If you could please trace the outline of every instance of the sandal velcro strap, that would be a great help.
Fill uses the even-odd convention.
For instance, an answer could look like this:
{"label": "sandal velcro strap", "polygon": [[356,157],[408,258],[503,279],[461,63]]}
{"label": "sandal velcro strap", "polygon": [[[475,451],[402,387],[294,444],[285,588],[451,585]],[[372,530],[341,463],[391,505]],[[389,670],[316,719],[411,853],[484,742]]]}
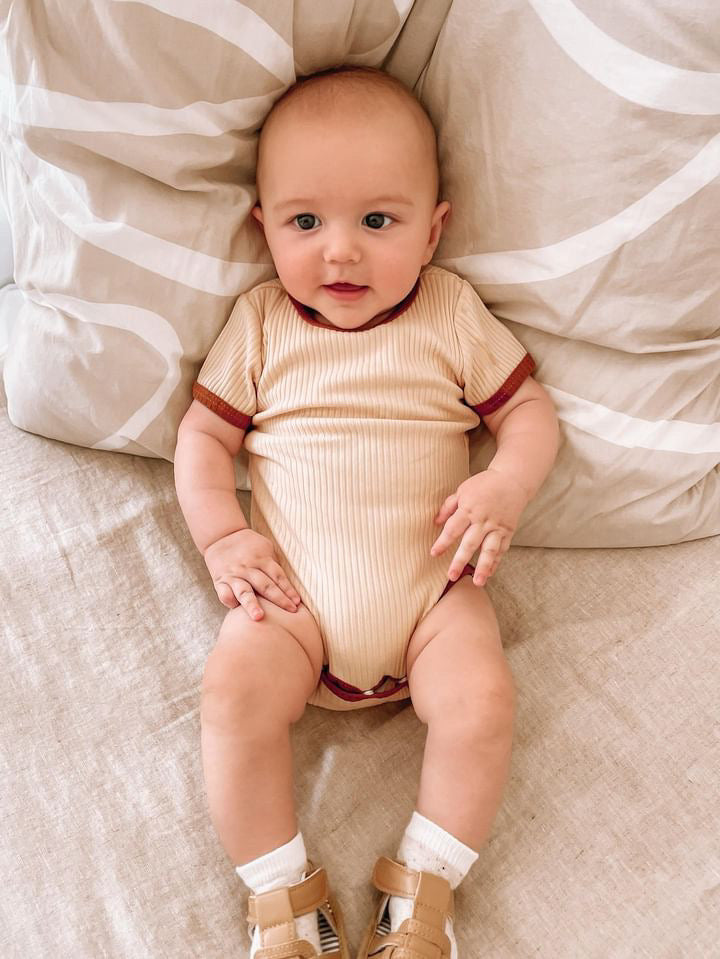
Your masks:
{"label": "sandal velcro strap", "polygon": [[446,935],[444,944],[438,944],[421,939],[417,939],[398,930],[397,932],[381,936],[376,935],[370,942],[365,953],[359,955],[357,959],[363,959],[367,956],[372,956],[372,959],[412,959],[445,959],[451,955],[450,942]]}
{"label": "sandal velcro strap", "polygon": [[[451,952],[450,940],[445,931],[447,918],[454,914],[454,896],[449,881],[428,872],[412,870],[386,857],[382,857],[376,861],[372,882],[383,895],[378,905],[375,916],[367,930],[357,959],[449,959]],[[413,901],[412,917],[402,921],[395,932],[389,931],[389,899],[392,895]]]}
{"label": "sandal velcro strap", "polygon": [[287,887],[249,896],[247,918],[251,925],[259,924],[261,928],[293,920],[297,917],[310,913],[328,902],[328,886],[325,868],[319,867],[304,879]]}
{"label": "sandal velcro strap", "polygon": [[387,956],[393,959],[445,959],[451,955],[450,940],[444,932],[414,920],[404,920],[397,931],[383,936],[376,935],[371,943],[372,955],[378,959],[383,959]]}
{"label": "sandal velcro strap", "polygon": [[317,959],[317,954],[314,948],[306,941],[302,940],[262,949],[255,953],[256,959]]}
{"label": "sandal velcro strap", "polygon": [[323,959],[349,959],[348,947],[341,910],[330,891],[325,870],[321,867],[317,869],[308,861],[309,875],[295,883],[263,893],[251,894],[248,898],[247,917],[251,937],[257,929],[260,947],[256,954],[256,959],[317,959],[317,951],[308,941],[298,938],[295,920],[299,917],[317,911],[320,938],[324,950],[322,954]]}
{"label": "sandal velcro strap", "polygon": [[454,915],[454,900],[453,891],[448,881],[429,873],[412,870],[386,857],[381,857],[376,862],[373,874],[373,882],[377,889],[384,893],[415,900],[414,918],[444,931],[445,917]]}
{"label": "sandal velcro strap", "polygon": [[[388,953],[388,959],[444,959],[435,951],[429,953],[426,951],[418,951],[417,949],[401,946]],[[444,955],[450,956],[449,952]],[[379,959],[383,959],[382,955]]]}
{"label": "sandal velcro strap", "polygon": [[449,954],[450,948],[450,941],[444,931],[414,919],[404,920],[398,931],[408,934],[408,946],[418,948],[413,940],[418,939],[428,943],[431,943],[439,948],[441,952],[444,950]]}

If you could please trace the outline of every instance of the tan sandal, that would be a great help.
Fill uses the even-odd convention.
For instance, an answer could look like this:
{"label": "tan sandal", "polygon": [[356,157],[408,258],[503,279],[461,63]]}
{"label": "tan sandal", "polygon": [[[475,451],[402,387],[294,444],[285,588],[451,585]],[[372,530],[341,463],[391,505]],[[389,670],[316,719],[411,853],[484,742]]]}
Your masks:
{"label": "tan sandal", "polygon": [[[386,857],[381,857],[376,863],[373,874],[373,884],[383,894],[373,919],[364,937],[357,959],[444,959],[450,959],[451,951],[450,941],[445,932],[445,920],[454,915],[454,899],[452,889],[448,881],[430,873],[414,871]],[[403,921],[396,932],[391,932],[388,905],[391,894],[414,900],[412,917]]]}
{"label": "tan sandal", "polygon": [[[250,895],[248,901],[248,921],[251,938],[255,927],[259,927],[260,948],[255,954],[255,959],[350,959],[341,911],[328,887],[326,872],[323,868],[315,868],[308,862],[308,873],[305,878],[288,886],[255,895]],[[319,955],[309,941],[298,939],[294,918],[310,913],[317,910],[321,947]]]}

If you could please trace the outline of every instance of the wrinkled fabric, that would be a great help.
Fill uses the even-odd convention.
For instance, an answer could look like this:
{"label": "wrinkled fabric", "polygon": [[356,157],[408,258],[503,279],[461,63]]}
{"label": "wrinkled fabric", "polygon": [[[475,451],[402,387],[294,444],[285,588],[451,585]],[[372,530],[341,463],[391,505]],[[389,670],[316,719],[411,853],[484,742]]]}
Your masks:
{"label": "wrinkled fabric", "polygon": [[[257,132],[273,102],[298,76],[345,61],[383,67],[415,89],[438,127],[443,192],[454,208],[435,261],[465,277],[538,362],[537,374],[558,408],[563,442],[554,472],[522,518],[516,544],[582,547],[660,545],[720,533],[720,412],[718,318],[720,279],[718,94],[720,9],[712,0],[667,0],[663,5],[524,0],[478,4],[470,0],[350,0],[301,3],[110,2],[39,0],[3,6],[4,83],[0,88],[0,171],[12,228],[16,281],[25,296],[13,327],[5,374],[11,421],[25,430],[84,446],[170,459],[193,379],[240,293],[275,273],[261,234],[251,217]],[[495,448],[487,430],[473,434],[473,468],[486,467]],[[237,483],[247,489],[246,459],[240,455]]]}
{"label": "wrinkled fabric", "polygon": [[[0,409],[0,556],[0,623],[5,665],[0,674],[0,861],[7,879],[0,901],[0,953],[8,959],[63,957],[246,957],[245,891],[219,846],[207,814],[199,752],[199,695],[203,666],[225,614],[177,507],[170,463],[137,456],[114,456],[30,435],[12,427]],[[720,614],[715,597],[720,573],[720,537],[665,548],[569,550],[512,547],[488,585],[519,694],[510,781],[488,845],[458,891],[456,931],[460,956],[561,959],[685,955],[689,941],[696,956],[713,955],[717,940],[716,771],[718,767],[716,653]],[[345,911],[350,939],[356,949],[375,903],[370,877],[377,855],[394,855],[414,806],[425,732],[409,704],[390,704],[347,714],[310,707],[293,730],[299,823],[311,861],[324,867]]]}

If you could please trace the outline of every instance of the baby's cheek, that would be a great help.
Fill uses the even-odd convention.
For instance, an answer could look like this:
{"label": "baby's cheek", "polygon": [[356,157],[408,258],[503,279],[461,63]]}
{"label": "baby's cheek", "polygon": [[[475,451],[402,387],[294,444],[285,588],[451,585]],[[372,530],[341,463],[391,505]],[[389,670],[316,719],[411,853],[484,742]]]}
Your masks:
{"label": "baby's cheek", "polygon": [[273,260],[280,279],[286,289],[298,298],[302,300],[302,293],[308,285],[315,271],[309,263],[306,256],[291,248],[286,248],[273,255]]}
{"label": "baby's cheek", "polygon": [[406,254],[396,253],[382,259],[379,264],[380,273],[388,287],[392,289],[398,301],[411,290],[417,280],[421,267],[420,262],[410,258]]}

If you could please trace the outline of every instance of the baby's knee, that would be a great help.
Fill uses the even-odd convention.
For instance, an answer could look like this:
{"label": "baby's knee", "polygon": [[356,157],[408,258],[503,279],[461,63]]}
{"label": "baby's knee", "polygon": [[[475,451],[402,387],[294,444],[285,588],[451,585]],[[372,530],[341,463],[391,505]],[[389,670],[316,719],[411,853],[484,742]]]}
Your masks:
{"label": "baby's knee", "polygon": [[267,701],[263,695],[266,687],[266,671],[239,655],[226,655],[226,651],[216,647],[210,655],[206,664],[201,689],[201,722],[204,727],[211,726],[229,731],[245,729],[249,732],[255,724],[266,723],[271,716]]}
{"label": "baby's knee", "polygon": [[293,656],[283,657],[283,650],[296,643],[294,639],[263,628],[248,619],[230,635],[222,633],[205,666],[201,690],[201,721],[204,726],[212,726],[234,731],[245,730],[250,735],[255,731],[270,734],[296,721],[302,715],[307,699],[306,692],[295,676],[289,675],[288,662]]}
{"label": "baby's knee", "polygon": [[514,722],[516,703],[516,690],[511,671],[504,659],[502,665],[495,670],[492,675],[480,684],[480,695],[475,719],[480,737],[505,741],[511,739]]}
{"label": "baby's knee", "polygon": [[503,659],[489,668],[465,675],[454,689],[444,690],[433,708],[427,725],[445,726],[453,737],[485,743],[506,743],[511,740],[515,714],[516,694],[513,678],[507,662]]}

